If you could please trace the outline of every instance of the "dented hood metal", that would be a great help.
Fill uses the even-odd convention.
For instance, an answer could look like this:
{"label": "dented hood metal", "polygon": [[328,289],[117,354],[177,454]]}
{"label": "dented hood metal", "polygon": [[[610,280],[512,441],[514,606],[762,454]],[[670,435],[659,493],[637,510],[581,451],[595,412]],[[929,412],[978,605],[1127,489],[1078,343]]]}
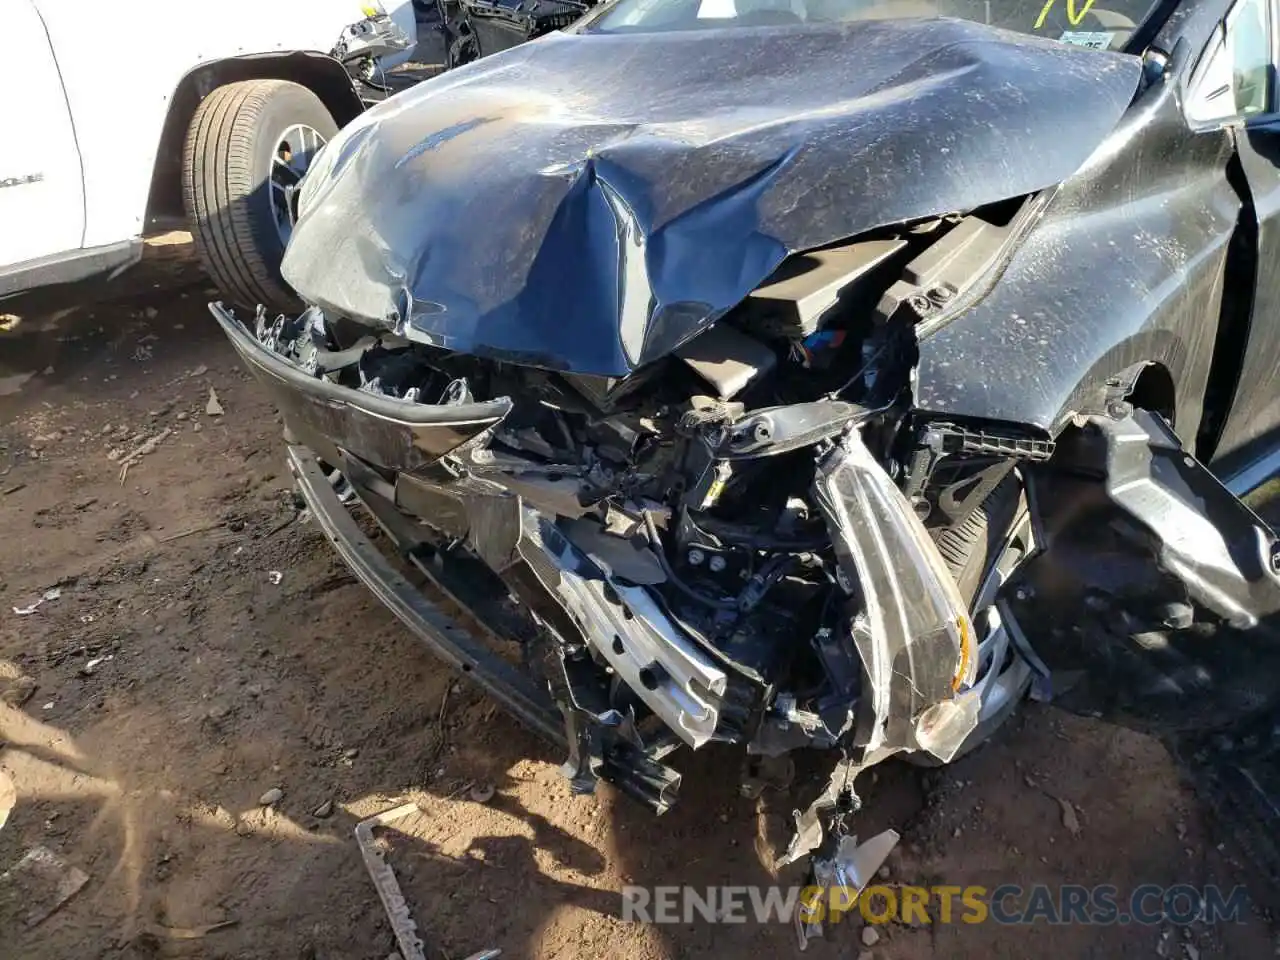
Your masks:
{"label": "dented hood metal", "polygon": [[1139,86],[1140,59],[1046,41],[957,20],[938,19],[711,29],[685,32],[551,35],[408,90],[367,113],[329,145],[306,180],[299,221],[285,259],[283,276],[308,300],[348,317],[399,326],[413,339],[477,355],[587,374],[622,376],[677,347],[741,300],[791,252],[821,246],[882,226],[977,206],[1045,188],[1070,176],[1114,127]]}

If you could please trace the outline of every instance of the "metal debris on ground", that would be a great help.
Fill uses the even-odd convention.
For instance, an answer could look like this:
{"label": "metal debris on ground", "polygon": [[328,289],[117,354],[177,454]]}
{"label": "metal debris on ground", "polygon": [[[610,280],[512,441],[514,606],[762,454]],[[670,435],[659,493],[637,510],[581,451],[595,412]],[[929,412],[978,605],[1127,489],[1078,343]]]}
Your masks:
{"label": "metal debris on ground", "polygon": [[209,397],[205,411],[208,416],[220,416],[224,414],[224,410],[220,403],[215,390],[211,387],[209,393]]}
{"label": "metal debris on ground", "polygon": [[474,802],[481,804],[487,803],[492,799],[495,794],[495,788],[493,784],[489,783],[480,783],[473,786],[469,792],[470,799]]}
{"label": "metal debris on ground", "polygon": [[[416,803],[408,803],[377,814],[360,822],[355,828],[355,837],[367,869],[384,908],[404,960],[426,960],[423,942],[418,935],[418,927],[411,915],[394,873],[377,844],[373,832],[376,827],[386,826],[414,813],[422,813]],[[501,954],[501,949],[489,948],[470,955],[466,960],[492,960]]]}
{"label": "metal debris on ground", "polygon": [[12,607],[13,611],[16,615],[23,616],[30,615],[36,612],[36,610],[46,602],[52,602],[58,600],[61,596],[61,589],[56,587],[45,591],[43,595],[31,604],[23,607]]}
{"label": "metal debris on ground", "polygon": [[69,864],[48,848],[37,846],[32,848],[11,868],[0,875],[0,900],[25,905],[25,924],[32,928],[44,921],[87,884],[89,877],[87,873]]}
{"label": "metal debris on ground", "polygon": [[120,467],[119,482],[123,485],[130,467],[134,466],[145,456],[155,451],[160,443],[169,437],[173,433],[172,428],[166,427],[153,436],[145,440],[132,450],[119,458]]}
{"label": "metal debris on ground", "polygon": [[355,837],[367,869],[387,915],[404,960],[426,960],[423,943],[417,934],[417,926],[411,915],[393,871],[378,848],[373,833],[374,828],[392,823],[420,810],[416,804],[410,802],[359,822],[355,828]]}
{"label": "metal debris on ground", "polygon": [[826,911],[816,909],[832,890],[843,889],[846,904],[851,905],[876,875],[901,838],[896,831],[888,829],[859,845],[855,835],[845,835],[840,838],[832,856],[826,857],[815,855],[812,860],[813,885],[817,892],[814,899],[798,904],[794,914],[794,919],[800,951],[806,950],[809,940],[825,936],[821,919],[807,920],[804,916],[821,917]]}

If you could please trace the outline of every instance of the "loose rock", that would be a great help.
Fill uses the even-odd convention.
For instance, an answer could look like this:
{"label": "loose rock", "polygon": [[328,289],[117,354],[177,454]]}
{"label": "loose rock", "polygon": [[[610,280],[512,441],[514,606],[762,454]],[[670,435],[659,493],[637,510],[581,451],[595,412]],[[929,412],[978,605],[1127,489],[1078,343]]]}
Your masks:
{"label": "loose rock", "polygon": [[861,940],[864,946],[870,947],[876,945],[880,939],[880,935],[876,927],[871,925],[867,925],[862,928],[861,936]]}
{"label": "loose rock", "polygon": [[1072,836],[1077,836],[1081,833],[1081,828],[1077,814],[1074,808],[1070,802],[1063,798],[1055,798],[1061,807],[1062,821],[1064,826]]}
{"label": "loose rock", "polygon": [[259,799],[259,805],[266,807],[275,806],[283,797],[283,792],[281,788],[275,787],[265,792]]}
{"label": "loose rock", "polygon": [[334,805],[332,800],[327,799],[316,808],[313,812],[313,816],[324,819],[332,815]]}

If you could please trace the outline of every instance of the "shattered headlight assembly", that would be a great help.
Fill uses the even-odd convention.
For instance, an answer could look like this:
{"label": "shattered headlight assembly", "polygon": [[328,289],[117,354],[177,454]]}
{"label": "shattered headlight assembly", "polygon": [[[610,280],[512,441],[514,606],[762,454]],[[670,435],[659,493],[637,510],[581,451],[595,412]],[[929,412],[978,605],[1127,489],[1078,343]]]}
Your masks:
{"label": "shattered headlight assembly", "polygon": [[865,679],[856,738],[869,751],[923,750],[947,763],[978,722],[978,698],[956,696],[975,681],[977,662],[974,632],[966,604],[933,541],[910,502],[868,450],[856,428],[845,434],[837,445],[819,459],[815,479],[815,498],[826,519],[840,566],[861,599],[860,610],[847,628],[863,666]]}

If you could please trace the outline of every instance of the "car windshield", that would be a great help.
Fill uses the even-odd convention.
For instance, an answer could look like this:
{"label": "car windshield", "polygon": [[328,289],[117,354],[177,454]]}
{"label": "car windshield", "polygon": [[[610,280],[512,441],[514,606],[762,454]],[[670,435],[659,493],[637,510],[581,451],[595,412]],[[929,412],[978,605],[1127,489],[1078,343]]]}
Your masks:
{"label": "car windshield", "polygon": [[857,20],[953,17],[1096,49],[1121,50],[1159,0],[1051,0],[1024,2],[1020,0],[619,0],[604,7],[583,26],[586,31],[602,33],[643,32],[853,21]]}

